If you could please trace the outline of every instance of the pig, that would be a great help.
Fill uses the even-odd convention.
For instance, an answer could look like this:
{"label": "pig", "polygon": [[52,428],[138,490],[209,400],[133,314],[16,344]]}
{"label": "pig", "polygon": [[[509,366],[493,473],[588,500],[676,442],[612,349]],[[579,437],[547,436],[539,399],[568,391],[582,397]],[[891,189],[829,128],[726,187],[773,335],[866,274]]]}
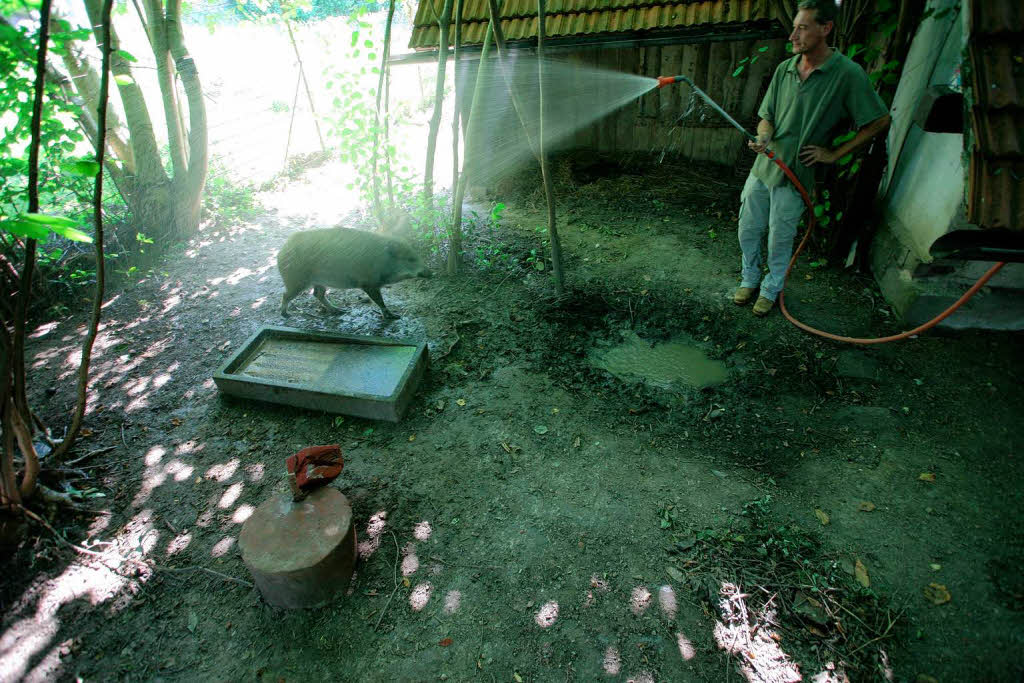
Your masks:
{"label": "pig", "polygon": [[288,317],[288,305],[295,297],[313,287],[314,296],[327,311],[342,312],[326,300],[327,287],[339,289],[358,288],[365,292],[380,309],[384,319],[395,319],[401,317],[389,311],[382,298],[380,288],[385,285],[416,277],[431,277],[431,272],[408,244],[396,238],[360,230],[343,228],[331,228],[297,232],[288,238],[277,256],[278,268],[285,286],[281,307],[281,316]]}

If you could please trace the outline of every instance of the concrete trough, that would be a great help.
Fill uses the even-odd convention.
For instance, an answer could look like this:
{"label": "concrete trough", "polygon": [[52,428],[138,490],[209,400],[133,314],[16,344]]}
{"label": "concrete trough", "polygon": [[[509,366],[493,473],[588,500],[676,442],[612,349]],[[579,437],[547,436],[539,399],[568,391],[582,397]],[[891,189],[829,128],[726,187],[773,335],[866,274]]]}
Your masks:
{"label": "concrete trough", "polygon": [[427,344],[382,338],[305,330],[265,325],[221,366],[214,376],[214,381],[223,393],[239,397],[367,418],[395,422],[402,418],[429,364]]}

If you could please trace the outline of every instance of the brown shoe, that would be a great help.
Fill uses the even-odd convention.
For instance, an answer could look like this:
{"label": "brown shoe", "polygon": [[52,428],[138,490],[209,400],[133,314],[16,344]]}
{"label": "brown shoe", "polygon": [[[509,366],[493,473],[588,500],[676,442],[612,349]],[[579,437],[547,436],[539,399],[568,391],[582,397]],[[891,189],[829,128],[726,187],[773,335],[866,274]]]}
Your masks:
{"label": "brown shoe", "polygon": [[774,305],[774,302],[763,297],[759,297],[756,302],[752,310],[753,314],[757,316],[762,317],[768,314],[772,309]]}
{"label": "brown shoe", "polygon": [[757,291],[757,288],[745,287],[739,287],[734,294],[733,300],[736,305],[745,305],[751,301]]}

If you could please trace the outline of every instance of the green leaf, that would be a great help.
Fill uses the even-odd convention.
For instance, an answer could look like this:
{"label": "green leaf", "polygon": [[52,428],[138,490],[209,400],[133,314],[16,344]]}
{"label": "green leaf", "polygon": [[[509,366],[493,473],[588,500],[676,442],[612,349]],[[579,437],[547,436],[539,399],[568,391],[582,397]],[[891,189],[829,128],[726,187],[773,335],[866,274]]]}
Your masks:
{"label": "green leaf", "polygon": [[367,48],[372,48],[373,46],[373,41],[368,39],[364,41],[364,46]]}
{"label": "green leaf", "polygon": [[48,227],[22,218],[16,218],[14,219],[0,222],[0,228],[8,231],[14,234],[29,238],[43,241],[47,240],[50,231]]}
{"label": "green leaf", "polygon": [[133,62],[133,63],[138,61],[136,57],[130,53],[124,50],[119,49],[115,53],[124,59],[129,62]]}
{"label": "green leaf", "polygon": [[732,77],[736,78],[737,77],[742,73],[746,66],[742,65],[741,65],[732,73]]}
{"label": "green leaf", "polygon": [[100,172],[100,165],[96,161],[84,160],[79,160],[69,163],[65,163],[62,167],[63,171],[69,175],[79,177],[94,177]]}
{"label": "green leaf", "polygon": [[819,204],[814,206],[814,214],[816,218],[821,218],[824,213],[824,206]]}
{"label": "green leaf", "polygon": [[768,51],[769,47],[767,46],[763,46],[758,49],[759,52],[763,53],[767,51]]}
{"label": "green leaf", "polygon": [[93,242],[93,238],[89,235],[74,228],[68,227],[53,227],[54,232],[70,240],[78,242],[91,243]]}
{"label": "green leaf", "polygon": [[117,85],[123,86],[127,86],[131,85],[135,83],[134,79],[130,75],[124,74],[119,74],[114,76],[114,80]]}
{"label": "green leaf", "polygon": [[750,60],[750,57],[746,57],[744,58],[737,63],[741,64],[744,64]]}
{"label": "green leaf", "polygon": [[19,216],[19,219],[23,219],[38,224],[52,227],[78,227],[82,222],[61,216],[53,216],[45,214],[33,213],[24,213]]}

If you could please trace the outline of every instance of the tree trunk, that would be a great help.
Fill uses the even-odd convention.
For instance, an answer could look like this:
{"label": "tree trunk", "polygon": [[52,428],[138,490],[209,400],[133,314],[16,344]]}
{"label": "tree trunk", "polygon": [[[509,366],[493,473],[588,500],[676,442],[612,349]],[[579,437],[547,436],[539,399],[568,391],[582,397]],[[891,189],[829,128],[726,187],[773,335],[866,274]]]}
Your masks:
{"label": "tree trunk", "polygon": [[448,42],[453,0],[444,0],[442,12],[439,18],[439,51],[434,108],[430,123],[428,135],[425,166],[423,197],[426,201],[432,204],[433,190],[433,170],[437,139],[443,107],[444,90],[448,52]]}

